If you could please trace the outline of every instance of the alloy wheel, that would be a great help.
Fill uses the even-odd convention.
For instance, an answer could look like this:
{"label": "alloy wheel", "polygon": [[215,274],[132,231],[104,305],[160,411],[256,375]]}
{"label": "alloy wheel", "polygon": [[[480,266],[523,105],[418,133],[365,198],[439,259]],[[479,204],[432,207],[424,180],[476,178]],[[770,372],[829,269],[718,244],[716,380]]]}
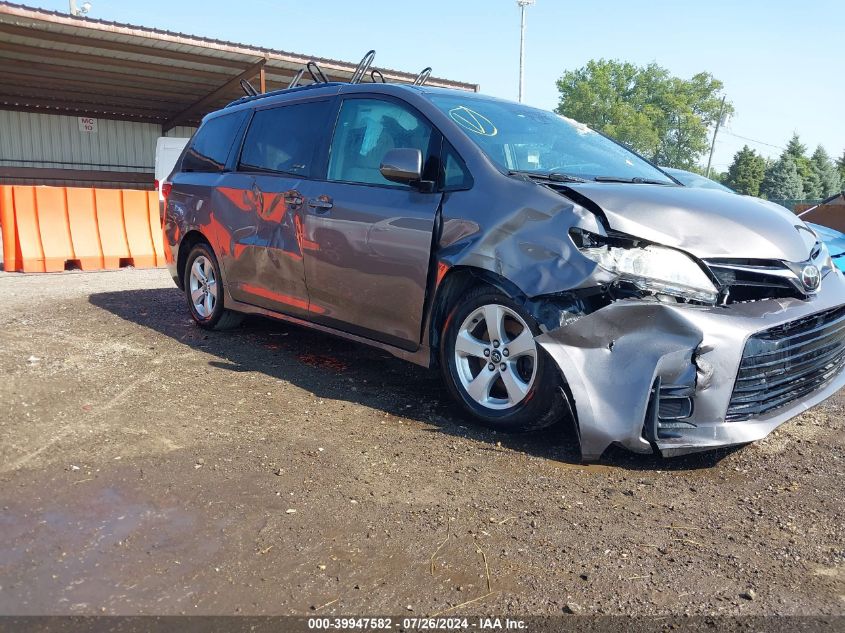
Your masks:
{"label": "alloy wheel", "polygon": [[189,281],[191,302],[196,313],[203,319],[210,318],[216,305],[218,296],[218,287],[213,264],[207,257],[200,255],[194,261],[191,268]]}
{"label": "alloy wheel", "polygon": [[508,409],[520,403],[528,394],[535,380],[537,369],[537,346],[532,332],[520,315],[504,305],[489,304],[480,307],[469,314],[458,329],[455,344],[455,363],[459,380],[468,395],[477,403],[485,408],[499,410]]}

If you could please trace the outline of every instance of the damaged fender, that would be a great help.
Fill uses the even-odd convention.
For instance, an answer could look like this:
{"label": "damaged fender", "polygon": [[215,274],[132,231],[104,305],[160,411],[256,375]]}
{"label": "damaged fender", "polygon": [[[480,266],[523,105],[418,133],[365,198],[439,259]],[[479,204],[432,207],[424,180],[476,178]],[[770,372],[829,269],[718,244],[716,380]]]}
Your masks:
{"label": "damaged fender", "polygon": [[610,444],[617,442],[638,453],[650,453],[652,449],[642,432],[652,386],[659,375],[664,383],[674,384],[693,367],[693,356],[702,339],[702,332],[687,320],[682,312],[658,303],[645,304],[639,300],[617,302],[571,324],[537,337],[538,342],[558,365],[571,390],[577,415],[582,455],[585,460],[597,460]]}
{"label": "damaged fender", "polygon": [[[760,440],[782,423],[828,398],[845,384],[845,373],[837,370],[811,393],[748,419],[726,420],[746,346],[752,335],[827,313],[839,314],[845,301],[845,281],[839,272],[829,273],[814,300],[776,299],[710,307],[631,300],[619,301],[557,329],[544,333],[536,339],[558,366],[571,391],[580,434],[582,455],[585,460],[596,460],[614,442],[636,452],[647,453],[656,448],[664,457]],[[654,397],[684,392],[690,394],[691,410],[681,423],[661,437],[648,438],[649,404],[654,386],[662,387]],[[842,327],[845,317],[840,315],[828,327]]]}
{"label": "damaged fender", "polygon": [[[570,228],[577,227],[603,236],[605,231],[598,217],[592,212],[545,187],[538,187],[534,182],[506,179],[503,186],[509,192],[515,187],[521,188],[520,205],[515,207],[504,191],[500,198],[478,189],[450,193],[444,199],[442,210],[443,225],[437,249],[437,260],[441,271],[459,266],[489,271],[515,285],[525,297],[537,297],[612,281],[613,277],[579,252],[569,235]],[[488,208],[491,200],[502,208]]]}

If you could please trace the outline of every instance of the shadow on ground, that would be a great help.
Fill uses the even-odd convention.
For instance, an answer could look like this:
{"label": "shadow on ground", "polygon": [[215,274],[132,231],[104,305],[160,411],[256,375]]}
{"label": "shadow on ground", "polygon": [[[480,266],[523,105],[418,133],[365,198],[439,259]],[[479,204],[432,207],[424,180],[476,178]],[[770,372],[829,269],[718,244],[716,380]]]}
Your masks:
{"label": "shadow on ground", "polygon": [[[226,332],[207,331],[197,327],[189,317],[183,294],[177,289],[161,288],[91,294],[90,303],[121,318],[153,330],[216,357],[209,365],[220,370],[236,372],[259,372],[294,385],[318,397],[353,402],[397,416],[425,423],[429,429],[449,435],[468,437],[494,445],[498,444],[536,456],[573,464],[580,464],[580,454],[570,421],[566,421],[542,431],[522,434],[503,434],[478,427],[462,417],[442,386],[438,373],[395,358],[385,352],[291,324],[253,317],[247,318],[239,329]],[[621,448],[610,448],[602,458],[602,463],[631,470],[690,470],[711,468],[736,449],[728,449],[669,459],[633,454]],[[167,369],[178,372],[178,366]]]}

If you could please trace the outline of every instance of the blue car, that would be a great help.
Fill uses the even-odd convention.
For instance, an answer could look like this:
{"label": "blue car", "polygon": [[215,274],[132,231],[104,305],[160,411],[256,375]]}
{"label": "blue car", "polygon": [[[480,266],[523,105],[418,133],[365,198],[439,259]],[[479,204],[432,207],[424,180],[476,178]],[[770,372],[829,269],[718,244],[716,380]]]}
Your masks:
{"label": "blue car", "polygon": [[[840,270],[845,271],[845,234],[831,228],[812,223],[806,222],[807,226],[812,229],[826,246],[833,262]],[[675,168],[661,167],[663,171],[685,186],[715,189],[735,193],[733,190],[715,181],[695,173]]]}
{"label": "blue car", "polygon": [[827,247],[832,260],[837,268],[845,272],[845,234],[833,229],[818,224],[810,223],[806,223],[808,227],[812,229]]}

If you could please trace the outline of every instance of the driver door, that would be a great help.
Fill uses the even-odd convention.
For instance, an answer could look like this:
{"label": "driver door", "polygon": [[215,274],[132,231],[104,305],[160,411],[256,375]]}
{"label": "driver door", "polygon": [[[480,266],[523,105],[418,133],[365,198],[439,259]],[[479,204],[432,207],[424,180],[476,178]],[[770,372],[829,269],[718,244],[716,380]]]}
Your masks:
{"label": "driver door", "polygon": [[440,135],[427,120],[405,103],[387,97],[346,96],[341,104],[331,145],[326,181],[314,182],[315,198],[309,199],[303,218],[307,246],[303,252],[311,318],[337,328],[412,350],[418,349],[435,219],[442,197],[440,192],[424,193],[410,186],[390,182],[381,175],[379,167],[386,152],[397,147],[421,149],[427,172],[436,169]]}

